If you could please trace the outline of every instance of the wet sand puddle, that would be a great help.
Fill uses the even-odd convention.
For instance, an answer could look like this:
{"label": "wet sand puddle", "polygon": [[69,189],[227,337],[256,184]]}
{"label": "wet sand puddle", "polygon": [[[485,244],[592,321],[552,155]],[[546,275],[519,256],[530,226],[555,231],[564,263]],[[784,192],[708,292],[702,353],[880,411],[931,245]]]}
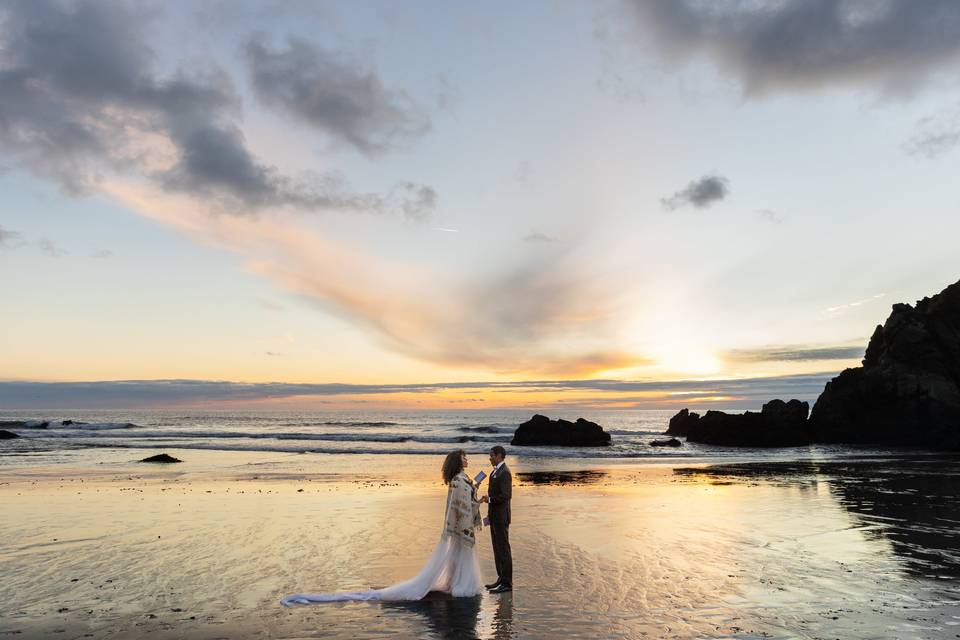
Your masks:
{"label": "wet sand puddle", "polygon": [[[883,461],[718,466],[683,469],[627,467],[541,475],[518,468],[512,530],[517,589],[511,594],[459,600],[436,596],[419,603],[347,603],[282,609],[277,599],[292,592],[366,589],[404,579],[419,569],[438,537],[444,494],[431,475],[416,481],[372,474],[364,479],[307,481],[287,469],[271,469],[253,477],[219,481],[178,476],[92,482],[1,486],[0,509],[11,516],[0,523],[1,637],[193,638],[242,637],[384,638],[845,637],[954,638],[958,631],[956,463],[906,461],[894,465]],[[486,577],[495,574],[485,531],[478,550]]]}

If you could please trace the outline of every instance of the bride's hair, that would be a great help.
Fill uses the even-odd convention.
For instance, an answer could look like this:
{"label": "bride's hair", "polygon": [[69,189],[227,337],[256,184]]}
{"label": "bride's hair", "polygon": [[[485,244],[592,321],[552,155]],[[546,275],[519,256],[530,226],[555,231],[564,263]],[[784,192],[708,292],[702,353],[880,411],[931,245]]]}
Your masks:
{"label": "bride's hair", "polygon": [[463,459],[465,452],[462,448],[449,453],[446,457],[442,466],[442,475],[444,484],[449,484],[454,477],[463,470]]}

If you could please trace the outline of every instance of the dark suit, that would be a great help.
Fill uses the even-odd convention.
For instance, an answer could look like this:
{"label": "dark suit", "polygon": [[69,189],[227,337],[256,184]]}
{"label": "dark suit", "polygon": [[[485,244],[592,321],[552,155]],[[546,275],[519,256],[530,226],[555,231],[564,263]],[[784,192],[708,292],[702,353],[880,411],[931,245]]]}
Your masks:
{"label": "dark suit", "polygon": [[509,527],[511,519],[512,476],[508,467],[504,464],[491,474],[488,487],[488,493],[489,501],[488,514],[496,568],[500,584],[512,586],[512,558],[509,540]]}

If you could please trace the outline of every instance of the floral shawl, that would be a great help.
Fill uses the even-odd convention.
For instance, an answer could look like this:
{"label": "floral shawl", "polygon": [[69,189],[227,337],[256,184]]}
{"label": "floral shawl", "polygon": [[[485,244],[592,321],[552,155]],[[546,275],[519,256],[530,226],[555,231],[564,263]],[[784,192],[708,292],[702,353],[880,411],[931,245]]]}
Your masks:
{"label": "floral shawl", "polygon": [[474,529],[482,527],[480,513],[479,504],[475,499],[475,489],[471,480],[465,473],[461,472],[451,480],[449,484],[445,516],[444,535],[449,535],[470,546],[475,545],[475,536]]}

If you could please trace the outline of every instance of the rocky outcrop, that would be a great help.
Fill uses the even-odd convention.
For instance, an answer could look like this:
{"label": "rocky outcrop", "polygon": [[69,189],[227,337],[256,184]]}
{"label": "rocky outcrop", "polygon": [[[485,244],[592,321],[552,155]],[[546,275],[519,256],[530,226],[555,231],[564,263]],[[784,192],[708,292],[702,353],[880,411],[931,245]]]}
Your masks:
{"label": "rocky outcrop", "polygon": [[18,434],[5,430],[0,430],[0,440],[19,438],[20,437]]}
{"label": "rocky outcrop", "polygon": [[787,402],[777,399],[764,404],[760,413],[748,412],[741,414],[729,414],[718,411],[709,411],[702,417],[682,411],[677,415],[686,431],[687,441],[714,445],[744,447],[785,447],[806,445],[812,442],[807,427],[808,403],[793,399]]}
{"label": "rocky outcrop", "polygon": [[583,447],[606,446],[610,444],[611,436],[599,425],[581,418],[574,422],[561,419],[557,420],[552,420],[545,416],[537,414],[530,420],[520,425],[516,430],[511,444],[517,446],[560,446]]}
{"label": "rocky outcrop", "polygon": [[676,438],[671,438],[666,440],[655,440],[649,443],[653,447],[682,447],[682,442]]}
{"label": "rocky outcrop", "polygon": [[668,428],[664,435],[669,435],[682,437],[686,437],[690,426],[696,424],[700,417],[699,414],[690,412],[685,408],[670,419]]}
{"label": "rocky outcrop", "polygon": [[179,463],[183,461],[164,453],[145,458],[138,462],[153,463]]}
{"label": "rocky outcrop", "polygon": [[933,297],[921,299],[916,305],[895,304],[885,323],[877,327],[871,338],[861,367],[846,370],[828,383],[814,406],[810,419],[810,427],[816,442],[916,446],[955,450],[960,449],[960,282],[956,282]]}

